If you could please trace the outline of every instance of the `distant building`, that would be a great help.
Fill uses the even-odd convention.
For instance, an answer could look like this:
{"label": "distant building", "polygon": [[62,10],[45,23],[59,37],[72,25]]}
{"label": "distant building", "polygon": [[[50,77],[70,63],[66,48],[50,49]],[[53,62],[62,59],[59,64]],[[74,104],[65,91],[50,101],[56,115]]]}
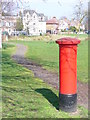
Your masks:
{"label": "distant building", "polygon": [[81,28],[84,32],[85,28],[85,25],[83,24],[80,25],[79,21],[74,19],[70,20],[69,20],[65,17],[61,17],[63,18],[59,19],[59,27],[58,28],[59,32],[64,31],[68,31],[71,26],[73,26],[77,28],[78,30],[79,28],[79,24],[80,26],[80,30]]}
{"label": "distant building", "polygon": [[70,26],[70,22],[66,17],[62,17],[59,21],[59,28],[58,26],[59,32],[66,30],[68,30]]}
{"label": "distant building", "polygon": [[46,28],[47,34],[48,32],[52,34],[57,34],[58,32],[59,21],[58,21],[56,17],[52,17],[54,18],[47,20],[46,24]]}
{"label": "distant building", "polygon": [[81,23],[81,26],[78,20],[76,20],[72,19],[70,22],[70,26],[75,26],[78,30],[79,28],[79,24],[80,26],[80,30],[81,28],[84,32],[85,28],[85,25]]}
{"label": "distant building", "polygon": [[2,16],[2,33],[4,31],[8,32],[9,35],[13,34],[11,33],[17,30],[16,29],[15,27],[16,27],[17,16]]}
{"label": "distant building", "polygon": [[27,31],[28,35],[36,35],[45,34],[46,32],[46,16],[45,15],[41,13],[37,13],[36,11],[32,10],[24,10],[23,13],[23,30]]}

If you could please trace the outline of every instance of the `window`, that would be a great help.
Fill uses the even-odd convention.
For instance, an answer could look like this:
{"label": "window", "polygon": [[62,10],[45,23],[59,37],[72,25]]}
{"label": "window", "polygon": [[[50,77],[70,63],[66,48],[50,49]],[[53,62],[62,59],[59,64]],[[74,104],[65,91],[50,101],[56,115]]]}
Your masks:
{"label": "window", "polygon": [[35,32],[36,31],[34,27],[33,31]]}
{"label": "window", "polygon": [[26,24],[28,27],[29,23],[29,22],[27,22]]}
{"label": "window", "polygon": [[43,20],[42,16],[41,18],[41,22]]}
{"label": "window", "polygon": [[5,22],[3,20],[2,25],[3,26],[5,26]]}
{"label": "window", "polygon": [[9,25],[10,27],[10,23],[9,21]]}
{"label": "window", "polygon": [[40,30],[38,31],[42,33],[42,30]]}
{"label": "window", "polygon": [[27,15],[27,18],[29,18],[29,15]]}

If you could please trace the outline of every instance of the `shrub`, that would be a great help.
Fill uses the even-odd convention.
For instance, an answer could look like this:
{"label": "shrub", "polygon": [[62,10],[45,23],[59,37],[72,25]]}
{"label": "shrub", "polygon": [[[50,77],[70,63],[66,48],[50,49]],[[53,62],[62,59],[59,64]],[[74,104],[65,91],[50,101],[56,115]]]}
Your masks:
{"label": "shrub", "polygon": [[4,43],[2,43],[2,48],[5,49],[10,48],[8,47],[13,47],[15,46],[10,44]]}

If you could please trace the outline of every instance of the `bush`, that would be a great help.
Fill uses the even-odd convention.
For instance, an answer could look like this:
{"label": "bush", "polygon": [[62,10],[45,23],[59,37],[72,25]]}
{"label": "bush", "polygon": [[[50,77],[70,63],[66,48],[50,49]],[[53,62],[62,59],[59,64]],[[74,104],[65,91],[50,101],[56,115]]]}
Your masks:
{"label": "bush", "polygon": [[68,29],[73,32],[78,32],[78,29],[74,26],[72,26]]}
{"label": "bush", "polygon": [[10,48],[8,47],[13,47],[15,46],[10,44],[4,43],[2,43],[2,48],[5,49]]}
{"label": "bush", "polygon": [[40,36],[42,36],[42,33],[40,33]]}

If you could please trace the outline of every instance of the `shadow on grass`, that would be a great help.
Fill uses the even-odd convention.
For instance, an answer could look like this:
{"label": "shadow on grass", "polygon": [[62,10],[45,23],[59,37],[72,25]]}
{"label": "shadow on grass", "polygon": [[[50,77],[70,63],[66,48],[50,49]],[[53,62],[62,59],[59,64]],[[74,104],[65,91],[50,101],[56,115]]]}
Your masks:
{"label": "shadow on grass", "polygon": [[36,89],[35,91],[43,95],[57,110],[59,110],[59,99],[56,95],[56,94],[51,91],[50,89],[43,88],[41,89]]}

